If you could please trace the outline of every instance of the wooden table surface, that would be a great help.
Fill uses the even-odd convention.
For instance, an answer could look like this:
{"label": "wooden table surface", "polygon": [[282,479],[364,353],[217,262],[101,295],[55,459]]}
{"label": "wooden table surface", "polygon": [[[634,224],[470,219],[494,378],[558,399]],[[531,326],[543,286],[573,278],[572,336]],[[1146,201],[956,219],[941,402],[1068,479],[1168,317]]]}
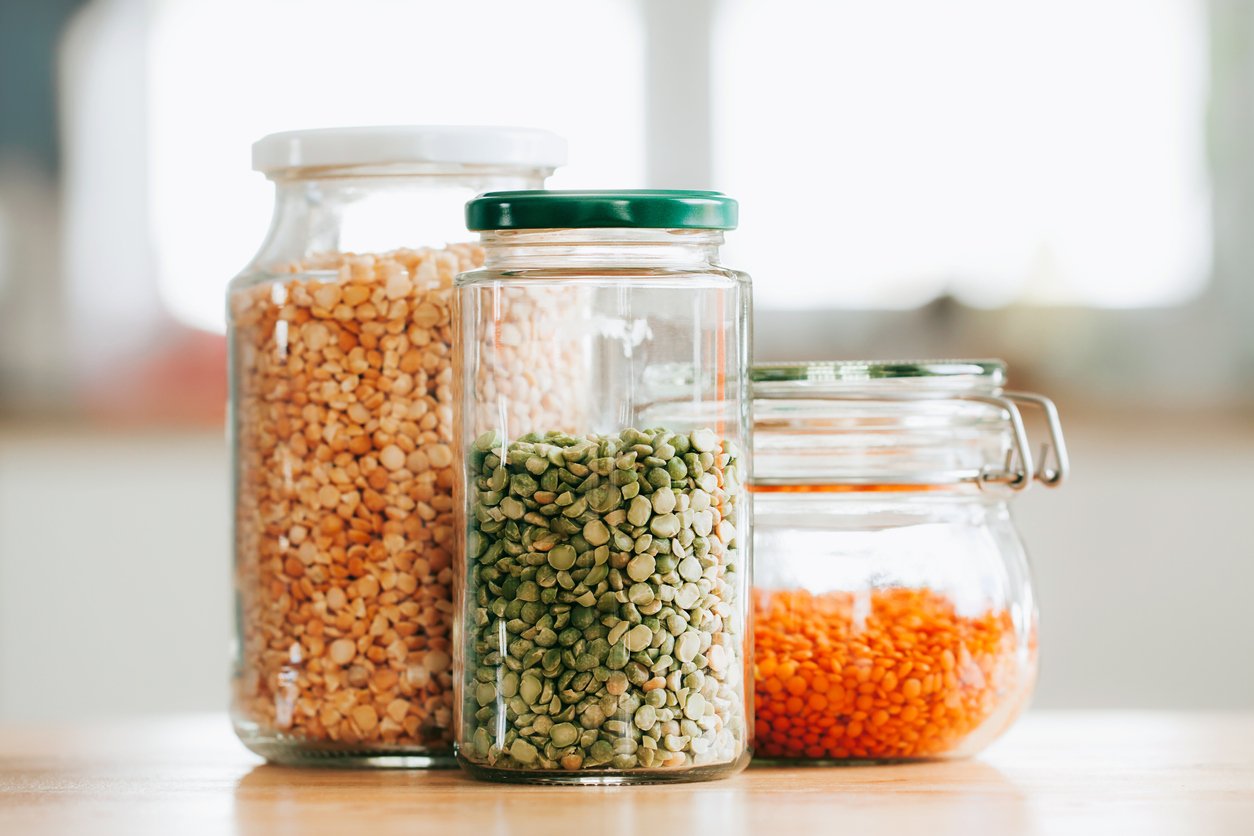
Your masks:
{"label": "wooden table surface", "polygon": [[676,834],[929,833],[983,834],[1050,833],[1150,834],[1155,833],[1254,834],[1254,714],[1033,713],[978,759],[963,762],[824,769],[752,768],[731,779],[707,784],[608,788],[536,788],[475,783],[455,771],[366,771],[284,768],[265,765],[236,743],[223,716],[195,716],[76,727],[0,728],[0,834],[253,834],[390,833],[505,834],[670,836]]}

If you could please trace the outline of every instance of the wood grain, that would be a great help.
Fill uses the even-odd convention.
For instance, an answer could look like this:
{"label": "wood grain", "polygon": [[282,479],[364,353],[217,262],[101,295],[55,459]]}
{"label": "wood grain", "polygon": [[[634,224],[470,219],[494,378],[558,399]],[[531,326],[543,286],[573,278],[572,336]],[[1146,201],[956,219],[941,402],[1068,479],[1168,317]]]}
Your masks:
{"label": "wood grain", "polygon": [[224,716],[190,717],[47,729],[0,728],[0,834],[250,834],[397,833],[560,835],[629,834],[636,836],[911,832],[934,834],[1089,833],[1254,834],[1254,713],[1212,714],[1063,713],[1030,715],[979,759],[949,763],[825,769],[752,768],[733,779],[708,784],[626,788],[540,788],[478,784],[455,772],[304,770],[263,765],[235,742]]}

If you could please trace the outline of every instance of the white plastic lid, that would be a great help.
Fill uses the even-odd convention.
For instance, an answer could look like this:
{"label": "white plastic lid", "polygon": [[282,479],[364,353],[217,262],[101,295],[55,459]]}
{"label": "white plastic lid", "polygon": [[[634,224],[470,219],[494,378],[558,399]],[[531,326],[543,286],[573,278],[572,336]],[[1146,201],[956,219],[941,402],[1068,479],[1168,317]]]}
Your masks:
{"label": "white plastic lid", "polygon": [[551,132],[532,128],[475,126],[378,126],[374,127],[347,127],[279,132],[264,137],[252,145],[252,168],[263,173],[293,168],[411,163],[435,163],[556,167],[566,163],[568,146],[563,138]]}

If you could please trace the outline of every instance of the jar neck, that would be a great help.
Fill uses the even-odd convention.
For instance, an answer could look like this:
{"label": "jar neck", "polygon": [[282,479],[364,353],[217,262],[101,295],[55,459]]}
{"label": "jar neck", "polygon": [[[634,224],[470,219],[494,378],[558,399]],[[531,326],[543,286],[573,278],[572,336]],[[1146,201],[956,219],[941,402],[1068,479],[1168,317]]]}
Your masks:
{"label": "jar neck", "polygon": [[464,226],[463,209],[465,202],[478,193],[489,190],[542,188],[552,168],[428,163],[283,170],[269,176],[275,185],[274,210],[268,235],[250,267],[264,271],[315,254],[331,252],[381,252],[407,247],[440,246],[473,238]]}
{"label": "jar neck", "polygon": [[585,267],[596,266],[629,267],[634,265],[691,269],[710,269],[718,266],[719,249],[723,241],[723,233],[717,230],[599,228],[587,229],[507,230],[480,233],[487,268],[524,270],[561,263],[565,267]]}

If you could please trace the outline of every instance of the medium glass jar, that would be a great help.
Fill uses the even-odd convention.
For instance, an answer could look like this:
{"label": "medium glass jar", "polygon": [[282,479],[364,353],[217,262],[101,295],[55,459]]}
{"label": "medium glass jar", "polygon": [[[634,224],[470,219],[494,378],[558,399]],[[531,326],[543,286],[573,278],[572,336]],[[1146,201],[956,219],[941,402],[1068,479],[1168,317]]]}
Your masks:
{"label": "medium glass jar", "polygon": [[250,749],[275,762],[325,761],[413,766],[452,765],[452,614],[453,506],[452,283],[457,272],[481,264],[482,252],[463,227],[463,202],[487,187],[538,187],[564,158],[564,142],[549,133],[521,129],[398,127],[304,131],[268,136],[253,146],[254,166],[275,182],[275,210],[266,242],[228,291],[236,624],[232,712],[236,733]]}
{"label": "medium glass jar", "polygon": [[[723,230],[735,228],[736,203],[716,192],[533,192],[486,194],[468,204],[469,227],[482,231],[485,266],[457,279],[466,530],[462,555],[457,758],[475,777],[518,782],[606,784],[704,780],[731,774],[746,765],[752,724],[746,694],[750,522],[745,478],[748,435],[749,278],[717,263]],[[686,365],[702,370],[685,385],[658,398],[651,379],[673,365]],[[531,317],[510,317],[508,311],[535,312]]]}
{"label": "medium glass jar", "polygon": [[[1067,459],[1055,409],[1047,399],[1003,391],[1006,367],[997,361],[929,361],[914,363],[823,362],[756,366],[754,371],[755,423],[754,477],[755,541],[754,613],[756,757],[802,763],[906,760],[964,756],[980,750],[1007,728],[1029,700],[1037,667],[1037,616],[1025,551],[1010,514],[1008,500],[1036,479],[1056,486],[1066,473]],[[1017,401],[1043,407],[1052,438],[1043,455],[1053,463],[1035,470]]]}

